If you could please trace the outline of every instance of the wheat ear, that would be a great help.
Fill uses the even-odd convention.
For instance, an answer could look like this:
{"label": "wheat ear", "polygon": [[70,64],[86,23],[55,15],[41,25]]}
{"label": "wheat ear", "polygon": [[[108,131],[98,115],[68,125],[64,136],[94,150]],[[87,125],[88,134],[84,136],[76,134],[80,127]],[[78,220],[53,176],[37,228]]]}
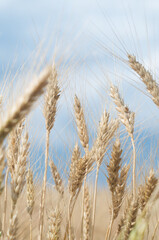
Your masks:
{"label": "wheat ear", "polygon": [[29,148],[28,135],[29,134],[25,133],[24,137],[21,138],[21,143],[19,149],[18,158],[17,156],[17,161],[14,166],[15,167],[10,169],[11,177],[11,194],[12,204],[10,222],[13,223],[14,221],[14,213],[17,202],[18,199],[23,189],[25,183],[26,169],[27,157],[29,152]]}
{"label": "wheat ear", "polygon": [[85,120],[84,115],[83,109],[77,96],[75,96],[74,107],[75,114],[76,120],[77,130],[78,128],[78,133],[81,143],[87,153],[89,138],[88,133]]}
{"label": "wheat ear", "polygon": [[[75,94],[74,107],[75,114],[76,120],[77,129],[78,131],[78,135],[80,139],[81,143],[84,148],[86,154],[88,154],[89,145],[89,138],[86,123],[84,115],[84,112],[80,102],[77,96]],[[86,166],[86,173],[84,179],[84,184],[82,200],[82,207],[81,218],[81,222],[83,221],[84,202],[84,190],[86,183],[86,179],[88,171],[88,166]],[[81,235],[82,233],[82,227],[83,225],[81,224]]]}
{"label": "wheat ear", "polygon": [[151,73],[147,70],[146,69],[142,64],[137,61],[135,56],[128,54],[128,59],[130,67],[139,75],[143,82],[145,84],[148,91],[151,94],[153,102],[159,107],[159,86],[155,80],[153,78]]}
{"label": "wheat ear", "polygon": [[[129,168],[128,166],[121,167],[121,165],[122,157],[121,159],[122,150],[120,146],[120,140],[118,139],[116,139],[115,144],[114,142],[112,153],[112,157],[110,160],[110,162],[108,166],[107,164],[107,169],[108,175],[107,180],[112,196],[112,210],[110,222],[105,239],[110,239],[111,233],[112,228],[114,220],[117,218],[119,211],[121,207],[122,202],[125,191],[126,182],[127,178],[127,175]],[[119,171],[121,168],[120,174],[119,176]]]}
{"label": "wheat ear", "polygon": [[125,126],[128,133],[131,139],[133,150],[133,186],[133,197],[135,200],[136,196],[136,152],[134,138],[133,132],[134,134],[134,129],[135,113],[130,111],[128,107],[124,104],[124,100],[121,97],[119,93],[118,88],[112,85],[110,89],[110,95],[112,98],[116,106],[116,110],[119,112],[119,116],[120,120]]}
{"label": "wheat ear", "polygon": [[55,210],[51,211],[51,213],[49,217],[48,218],[48,227],[47,240],[60,240],[61,238],[61,223],[62,219],[61,214],[58,208],[55,208]]}
{"label": "wheat ear", "polygon": [[135,225],[137,216],[138,208],[138,200],[133,201],[135,200],[133,200],[128,211],[127,216],[125,220],[125,224],[122,231],[121,232],[117,239],[118,240],[127,240],[129,237],[132,230]]}
{"label": "wheat ear", "polygon": [[57,107],[57,101],[60,95],[60,91],[58,85],[58,77],[55,65],[53,65],[51,73],[49,77],[48,82],[47,91],[45,96],[44,113],[46,128],[46,141],[45,160],[45,168],[43,180],[43,186],[41,195],[39,223],[39,239],[41,240],[42,238],[43,231],[44,213],[45,201],[46,189],[47,173],[48,165],[49,145],[50,132],[54,125]]}
{"label": "wheat ear", "polygon": [[76,143],[73,151],[71,160],[70,171],[69,175],[68,184],[70,196],[68,207],[68,222],[67,222],[64,236],[64,240],[68,237],[67,236],[68,230],[69,232],[69,236],[71,236],[71,219],[76,201],[80,192],[84,177],[85,177],[86,173],[87,159],[85,155],[82,159],[81,156],[81,154],[77,143]]}
{"label": "wheat ear", "polygon": [[77,190],[80,189],[83,182],[83,180],[86,174],[86,169],[88,158],[87,160],[86,154],[82,159],[80,156],[80,151],[77,144],[76,143],[72,156],[70,169],[69,180],[69,191],[72,196],[76,195]]}
{"label": "wheat ear", "polygon": [[56,166],[55,165],[53,161],[50,161],[50,166],[52,174],[55,184],[56,190],[57,190],[61,197],[62,198],[63,198],[64,192],[64,187],[62,179],[58,171]]}
{"label": "wheat ear", "polygon": [[151,196],[151,195],[155,189],[157,184],[158,180],[156,177],[153,169],[151,169],[149,175],[146,179],[146,182],[144,186],[140,186],[139,190],[139,194],[138,198],[139,200],[139,204],[142,211],[143,211],[143,210]]}
{"label": "wheat ear", "polygon": [[4,139],[11,131],[17,124],[19,122],[27,115],[34,103],[43,92],[44,91],[44,87],[46,86],[48,78],[50,74],[50,68],[46,68],[40,75],[35,82],[32,83],[27,89],[24,93],[17,101],[8,111],[6,118],[1,121],[0,128],[0,143],[2,143]]}
{"label": "wheat ear", "polygon": [[17,161],[14,166],[14,170],[13,168],[10,173],[11,173],[11,196],[13,204],[13,211],[15,207],[15,206],[20,195],[23,189],[25,182],[26,171],[26,167],[27,159],[29,151],[29,147],[30,145],[28,141],[28,136],[27,131],[24,136],[21,140],[21,144],[19,150]]}

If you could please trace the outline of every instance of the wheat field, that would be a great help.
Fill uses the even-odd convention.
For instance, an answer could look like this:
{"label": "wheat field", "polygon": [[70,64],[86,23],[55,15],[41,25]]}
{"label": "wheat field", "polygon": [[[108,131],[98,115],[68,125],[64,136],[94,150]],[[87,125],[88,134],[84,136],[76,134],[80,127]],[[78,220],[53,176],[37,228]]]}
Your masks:
{"label": "wheat field", "polygon": [[[81,90],[77,82],[73,90],[68,87],[70,81],[65,79],[76,65],[67,66],[66,61],[63,62],[56,52],[51,61],[46,61],[45,53],[39,57],[40,53],[35,57],[40,59],[35,61],[29,73],[24,77],[25,71],[21,73],[19,86],[15,86],[13,82],[5,82],[0,97],[0,107],[1,111],[0,118],[0,239],[5,240],[45,240],[157,240],[159,232],[159,190],[157,154],[158,150],[158,135],[155,142],[151,142],[152,147],[151,151],[157,155],[153,163],[149,153],[144,149],[145,137],[139,134],[143,129],[144,116],[140,123],[136,119],[137,111],[131,109],[121,90],[119,82],[113,80],[109,77],[102,80],[102,87],[104,91],[104,99],[102,107],[97,101],[96,106],[93,99],[91,106],[87,100],[87,95],[79,94]],[[109,48],[104,50],[116,60],[110,64],[122,63],[123,69],[130,73],[141,87],[135,89],[140,96],[144,93],[146,101],[151,102],[157,113],[159,105],[159,86],[156,72],[152,72],[142,60],[142,58],[128,49],[123,48],[124,56],[120,57]],[[65,109],[71,112],[70,116],[65,110],[62,116],[67,123],[62,127],[68,128],[68,136],[63,136],[63,130],[57,128],[59,121],[59,109]],[[41,115],[37,115],[33,123],[30,115],[35,114],[39,105]],[[98,118],[93,118],[96,108],[103,111]],[[58,149],[56,144],[60,138],[63,145]],[[134,86],[130,84],[129,86],[133,92]],[[117,78],[118,74],[116,72],[112,74]],[[150,136],[148,132],[146,137],[151,140]],[[148,118],[151,112],[147,112]],[[82,90],[85,91],[83,83]]]}
{"label": "wheat field", "polygon": [[[105,109],[102,114],[96,130],[96,135],[92,142],[90,140],[89,128],[86,121],[84,108],[76,94],[74,97],[73,109],[79,141],[75,142],[68,165],[67,178],[62,176],[53,157],[49,152],[51,144],[50,136],[56,120],[57,114],[58,102],[60,98],[61,92],[56,64],[54,62],[51,67],[46,67],[31,83],[20,97],[5,111],[7,113],[1,116],[0,132],[1,152],[0,156],[1,209],[1,239],[84,239],[118,239],[157,239],[159,221],[156,214],[158,207],[158,196],[159,192],[158,183],[157,169],[152,167],[146,172],[143,168],[141,173],[148,172],[144,176],[143,180],[137,177],[138,173],[138,161],[136,152],[135,129],[135,112],[132,112],[126,104],[119,91],[118,87],[111,83],[109,94],[117,113],[117,118],[113,119],[109,112]],[[29,154],[31,147],[29,139],[27,115],[32,110],[33,106],[41,95],[43,99],[43,114],[45,121],[45,147],[44,156],[41,160],[45,162],[45,169],[42,176],[35,177],[34,171]],[[143,83],[155,105],[159,106],[158,94],[159,90],[158,84],[151,74],[137,59],[134,55],[128,54],[126,65],[130,67],[130,70],[135,72]],[[124,138],[127,134],[128,143],[130,150],[127,157],[127,161],[123,160],[124,154],[122,147],[124,143]],[[106,182],[105,187],[99,187],[98,180],[101,169],[104,173]],[[51,174],[52,182],[47,184],[48,170]],[[89,177],[94,173],[93,181],[90,184]],[[3,96],[1,99],[1,108],[4,112],[3,105]],[[126,133],[122,135],[123,127]]]}

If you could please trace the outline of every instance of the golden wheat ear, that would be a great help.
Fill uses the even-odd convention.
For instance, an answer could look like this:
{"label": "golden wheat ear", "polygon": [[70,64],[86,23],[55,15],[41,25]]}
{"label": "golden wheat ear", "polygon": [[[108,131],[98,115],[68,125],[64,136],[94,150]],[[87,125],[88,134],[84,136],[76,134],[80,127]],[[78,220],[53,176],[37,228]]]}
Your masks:
{"label": "golden wheat ear", "polygon": [[153,169],[151,169],[148,177],[146,178],[145,185],[142,186],[142,184],[139,188],[139,192],[138,196],[140,208],[143,212],[143,210],[149,200],[157,185],[158,180],[157,177],[156,177]]}
{"label": "golden wheat ear", "polygon": [[145,84],[148,91],[151,94],[153,102],[159,107],[159,87],[158,83],[154,80],[152,74],[147,70],[146,69],[142,64],[137,61],[135,56],[128,54],[128,59],[129,65],[139,76],[142,80],[144,84]]}
{"label": "golden wheat ear", "polygon": [[122,157],[121,159],[122,150],[120,144],[120,140],[118,139],[116,139],[115,144],[114,142],[113,149],[111,155],[112,156],[108,165],[107,164],[107,169],[108,175],[107,180],[112,197],[112,208],[110,222],[107,232],[106,237],[106,239],[110,239],[111,235],[112,228],[114,221],[117,217],[119,213],[122,203],[124,197],[125,189],[127,178],[129,167],[129,166],[124,165],[126,166],[122,167]]}
{"label": "golden wheat ear", "polygon": [[78,131],[78,133],[81,143],[85,150],[86,152],[88,148],[89,138],[87,128],[84,115],[83,109],[77,96],[75,94],[74,107],[75,115],[76,119],[76,123]]}
{"label": "golden wheat ear", "polygon": [[64,192],[64,187],[62,179],[58,171],[56,166],[55,165],[53,161],[50,161],[50,165],[49,163],[51,169],[52,175],[55,183],[55,187],[58,193],[60,194],[61,198],[63,198]]}
{"label": "golden wheat ear", "polygon": [[51,211],[51,212],[48,218],[48,227],[47,240],[60,240],[61,238],[61,227],[62,217],[60,212],[58,208],[58,207]]}
{"label": "golden wheat ear", "polygon": [[131,204],[130,205],[125,219],[123,228],[118,237],[117,236],[117,240],[125,240],[129,239],[130,234],[132,230],[135,225],[138,211],[138,205],[139,207],[138,200],[132,200]]}

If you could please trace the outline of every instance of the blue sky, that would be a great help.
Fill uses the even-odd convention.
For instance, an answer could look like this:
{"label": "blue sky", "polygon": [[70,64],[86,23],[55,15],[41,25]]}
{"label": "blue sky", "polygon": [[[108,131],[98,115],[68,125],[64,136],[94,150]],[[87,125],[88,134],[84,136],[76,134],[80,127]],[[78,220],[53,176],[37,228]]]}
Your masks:
{"label": "blue sky", "polygon": [[[148,68],[154,72],[154,76],[158,77],[159,57],[159,36],[158,32],[159,10],[159,2],[147,0],[143,1],[132,0],[125,1],[111,0],[70,0],[64,1],[58,0],[30,0],[26,1],[22,0],[0,0],[0,71],[1,79],[3,79],[5,72],[9,73],[8,66],[12,69],[11,78],[18,67],[27,62],[26,67],[31,66],[32,56],[37,50],[40,43],[42,42],[43,50],[47,49],[47,60],[51,59],[55,46],[57,58],[63,59],[64,64],[72,70],[68,75],[65,67],[63,83],[61,81],[63,91],[58,110],[57,120],[52,135],[51,150],[57,159],[55,152],[59,153],[59,148],[62,158],[58,165],[64,167],[60,164],[69,157],[69,152],[72,148],[74,143],[77,139],[73,115],[72,104],[74,94],[77,93],[85,107],[86,117],[89,125],[90,135],[93,135],[96,126],[102,112],[105,107],[109,110],[113,106],[110,102],[107,96],[109,89],[109,80],[115,81],[120,87],[121,92],[131,109],[136,112],[136,119],[137,135],[143,133],[143,129],[149,134],[153,136],[158,134],[158,110],[149,97],[145,95],[146,92],[141,83],[121,61],[116,61],[108,51],[126,59],[125,49],[131,53],[133,53],[143,61]],[[41,115],[42,104],[41,102],[36,111],[30,118],[31,128],[35,133],[31,136],[33,140],[33,150],[37,139],[41,141],[41,146],[43,146],[45,135],[45,128],[43,116]],[[65,150],[61,152],[61,146]],[[33,156],[35,155],[36,151],[34,151]],[[140,92],[144,89],[144,93]]]}

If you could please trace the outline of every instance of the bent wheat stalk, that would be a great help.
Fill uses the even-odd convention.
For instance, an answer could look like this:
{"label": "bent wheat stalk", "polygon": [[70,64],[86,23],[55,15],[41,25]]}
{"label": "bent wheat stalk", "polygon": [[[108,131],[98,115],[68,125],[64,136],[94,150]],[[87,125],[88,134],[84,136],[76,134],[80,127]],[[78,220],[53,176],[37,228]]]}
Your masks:
{"label": "bent wheat stalk", "polygon": [[5,119],[2,120],[0,124],[0,144],[2,144],[2,143],[5,138],[17,124],[19,122],[27,115],[34,103],[38,98],[44,92],[44,88],[47,84],[48,78],[51,72],[49,67],[42,72],[35,82],[31,83],[31,84],[20,98],[19,97],[17,101],[8,111],[8,113]]}

